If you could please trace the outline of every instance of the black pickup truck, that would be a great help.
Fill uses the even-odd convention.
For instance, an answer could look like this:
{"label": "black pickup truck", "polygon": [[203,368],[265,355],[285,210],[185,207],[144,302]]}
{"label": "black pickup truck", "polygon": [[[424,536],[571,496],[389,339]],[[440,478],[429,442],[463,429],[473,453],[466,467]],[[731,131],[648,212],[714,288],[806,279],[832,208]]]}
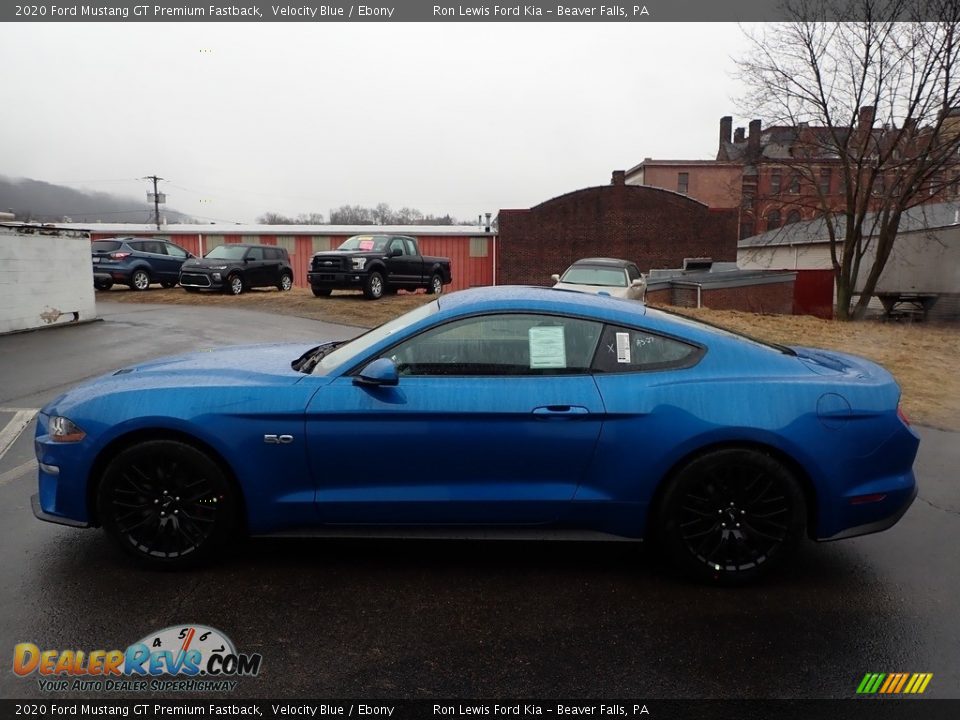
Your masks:
{"label": "black pickup truck", "polygon": [[317,253],[313,256],[307,278],[315,296],[329,296],[334,289],[361,289],[367,299],[378,299],[386,292],[394,292],[399,289],[413,290],[424,287],[429,294],[440,294],[444,286],[452,281],[450,258],[421,256],[416,238],[400,235],[371,234],[351,236],[334,251]]}

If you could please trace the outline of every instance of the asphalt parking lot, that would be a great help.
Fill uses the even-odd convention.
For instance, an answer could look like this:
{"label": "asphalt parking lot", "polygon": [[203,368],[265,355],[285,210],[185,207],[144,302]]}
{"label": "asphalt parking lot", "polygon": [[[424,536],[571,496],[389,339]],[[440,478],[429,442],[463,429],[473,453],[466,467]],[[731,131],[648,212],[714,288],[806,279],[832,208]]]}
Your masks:
{"label": "asphalt parking lot", "polygon": [[[17,642],[31,642],[46,648],[120,649],[156,630],[179,623],[202,623],[226,632],[241,651],[263,654],[261,674],[241,681],[234,697],[392,698],[511,697],[851,698],[865,672],[933,672],[926,697],[960,698],[960,483],[960,436],[921,427],[920,496],[902,522],[886,533],[833,544],[807,544],[793,565],[761,585],[732,591],[687,584],[664,573],[639,545],[625,543],[395,541],[295,539],[250,539],[218,566],[184,573],[142,572],[115,553],[100,531],[66,529],[34,520],[29,497],[35,490],[31,413],[76,382],[146,358],[229,343],[333,339],[358,333],[354,328],[242,310],[185,306],[122,305],[100,302],[101,323],[0,337],[0,447],[10,444],[0,459],[0,552],[4,580],[0,585],[0,653],[10,653]],[[7,666],[0,674],[0,697],[44,697],[35,679],[18,679]]]}

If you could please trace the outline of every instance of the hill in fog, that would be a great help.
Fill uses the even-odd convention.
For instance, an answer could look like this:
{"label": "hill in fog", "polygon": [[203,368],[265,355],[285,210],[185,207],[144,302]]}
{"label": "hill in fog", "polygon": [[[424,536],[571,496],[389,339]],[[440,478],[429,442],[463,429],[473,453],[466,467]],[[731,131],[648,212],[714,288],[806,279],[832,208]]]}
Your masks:
{"label": "hill in fog", "polygon": [[[148,223],[153,221],[153,208],[147,202],[145,196],[140,199],[101,192],[88,192],[30,179],[13,179],[0,176],[0,211],[13,211],[18,221],[55,222],[115,222]],[[184,223],[195,222],[191,217],[161,205],[161,215],[170,223]]]}

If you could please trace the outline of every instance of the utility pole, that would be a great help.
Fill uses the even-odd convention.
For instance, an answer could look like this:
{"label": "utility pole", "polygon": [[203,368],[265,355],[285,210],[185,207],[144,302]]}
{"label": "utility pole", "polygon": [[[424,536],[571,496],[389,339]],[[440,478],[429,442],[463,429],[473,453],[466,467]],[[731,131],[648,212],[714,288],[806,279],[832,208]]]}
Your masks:
{"label": "utility pole", "polygon": [[154,217],[157,230],[161,229],[159,210],[159,203],[166,203],[165,194],[158,193],[157,182],[164,179],[155,175],[143,177],[142,179],[153,181],[153,193],[148,193],[148,201],[153,201],[155,210]]}

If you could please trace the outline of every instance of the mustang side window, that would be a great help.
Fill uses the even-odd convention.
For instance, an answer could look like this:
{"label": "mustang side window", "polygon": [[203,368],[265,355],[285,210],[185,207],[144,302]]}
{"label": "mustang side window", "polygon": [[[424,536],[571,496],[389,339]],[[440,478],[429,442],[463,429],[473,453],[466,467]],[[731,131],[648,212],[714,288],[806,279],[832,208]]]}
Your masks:
{"label": "mustang side window", "polygon": [[590,372],[590,365],[602,328],[600,323],[573,318],[526,314],[502,314],[468,318],[429,330],[396,346],[383,355],[395,361],[401,374],[426,376],[447,375],[465,376],[586,374]]}
{"label": "mustang side window", "polygon": [[681,341],[643,330],[606,325],[592,365],[594,371],[604,373],[631,372],[686,367],[695,363],[702,354],[701,348]]}

